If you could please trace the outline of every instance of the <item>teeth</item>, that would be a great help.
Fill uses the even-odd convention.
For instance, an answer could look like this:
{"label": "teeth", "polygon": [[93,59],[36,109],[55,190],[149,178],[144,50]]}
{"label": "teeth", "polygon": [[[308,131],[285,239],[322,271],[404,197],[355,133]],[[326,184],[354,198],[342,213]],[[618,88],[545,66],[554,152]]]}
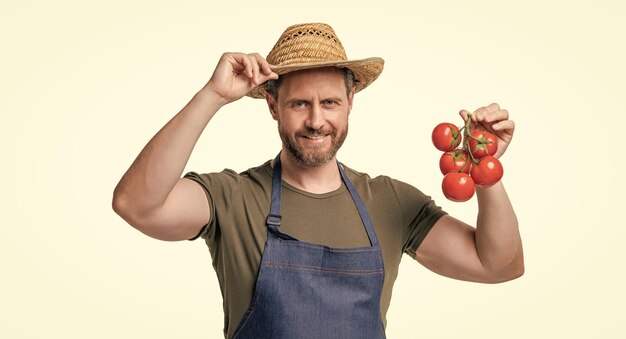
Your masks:
{"label": "teeth", "polygon": [[323,138],[325,136],[316,135],[318,136],[306,136],[306,138],[313,140],[318,140]]}

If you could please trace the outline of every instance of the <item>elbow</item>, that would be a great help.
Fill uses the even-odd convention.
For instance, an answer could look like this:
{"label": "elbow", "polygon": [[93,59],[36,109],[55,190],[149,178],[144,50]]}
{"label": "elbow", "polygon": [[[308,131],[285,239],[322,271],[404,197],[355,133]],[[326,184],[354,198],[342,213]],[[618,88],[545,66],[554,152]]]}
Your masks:
{"label": "elbow", "polygon": [[141,232],[145,234],[150,235],[150,229],[147,225],[145,218],[139,212],[137,208],[129,198],[123,195],[115,194],[112,200],[112,207],[113,211],[117,214],[129,225]]}
{"label": "elbow", "polygon": [[156,239],[161,240],[168,241],[185,240],[190,238],[194,235],[187,236],[187,234],[182,235],[182,236],[176,233],[176,228],[172,228],[162,227],[157,221],[155,223],[154,210],[141,209],[134,199],[128,197],[127,195],[114,192],[112,202],[112,209],[117,214],[131,226],[142,233]]}
{"label": "elbow", "polygon": [[129,224],[134,227],[137,227],[139,219],[137,217],[136,208],[133,207],[132,200],[130,199],[124,194],[120,192],[116,189],[114,192],[111,205],[114,212],[117,214]]}
{"label": "elbow", "polygon": [[500,283],[511,281],[519,278],[523,276],[525,272],[525,267],[523,257],[520,256],[517,260],[514,261],[498,274],[493,276],[490,282],[495,284]]}
{"label": "elbow", "polygon": [[510,266],[511,268],[511,275],[509,280],[513,280],[519,278],[524,275],[525,271],[525,267],[523,250],[521,244],[515,258],[512,262]]}
{"label": "elbow", "polygon": [[117,213],[120,207],[121,208],[122,206],[123,201],[124,203],[124,195],[122,181],[120,181],[115,187],[113,191],[112,200],[112,206],[113,210]]}
{"label": "elbow", "polygon": [[123,193],[122,195],[119,191],[117,186],[113,193],[112,204],[112,208],[114,212],[123,218],[125,213],[128,209],[128,199],[124,197]]}
{"label": "elbow", "polygon": [[523,263],[521,263],[517,265],[516,266],[511,272],[505,281],[509,281],[517,279],[523,276],[525,271],[525,268]]}
{"label": "elbow", "polygon": [[517,270],[515,271],[515,275],[513,279],[515,279],[519,278],[524,275],[525,271],[525,266],[523,258],[523,255],[520,260],[520,262],[517,266]]}
{"label": "elbow", "polygon": [[516,276],[513,278],[515,279],[520,277],[524,275],[525,271],[525,266],[523,256],[521,253],[520,256],[519,262],[517,265]]}

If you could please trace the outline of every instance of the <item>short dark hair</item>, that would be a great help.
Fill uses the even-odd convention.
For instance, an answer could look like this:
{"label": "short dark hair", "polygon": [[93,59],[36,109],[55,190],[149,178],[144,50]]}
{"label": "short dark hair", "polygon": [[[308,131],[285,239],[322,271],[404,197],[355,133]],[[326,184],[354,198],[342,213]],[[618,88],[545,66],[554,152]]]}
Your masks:
{"label": "short dark hair", "polygon": [[[359,80],[355,78],[354,73],[350,69],[345,67],[341,68],[336,68],[343,73],[346,90],[348,96],[352,88],[358,84]],[[264,84],[265,91],[269,94],[276,100],[278,99],[278,93],[282,80],[280,76],[277,80],[269,80]]]}

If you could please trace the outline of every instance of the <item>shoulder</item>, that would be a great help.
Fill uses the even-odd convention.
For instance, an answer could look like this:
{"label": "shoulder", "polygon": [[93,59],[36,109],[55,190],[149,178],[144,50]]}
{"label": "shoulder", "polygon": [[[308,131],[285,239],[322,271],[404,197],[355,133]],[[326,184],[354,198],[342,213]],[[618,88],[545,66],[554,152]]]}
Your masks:
{"label": "shoulder", "polygon": [[342,163],[341,164],[345,171],[348,176],[355,186],[360,185],[366,185],[373,188],[380,189],[388,189],[392,190],[397,193],[399,191],[405,191],[410,190],[419,191],[417,188],[410,184],[400,180],[390,177],[386,175],[380,175],[373,177],[366,173],[358,171],[354,169],[349,167]]}
{"label": "shoulder", "polygon": [[385,175],[380,175],[372,178],[369,174],[355,170],[343,164],[341,164],[355,187],[366,196],[374,198],[380,198],[393,197],[399,204],[407,206],[420,206],[432,201],[431,197],[425,194],[419,189],[413,185],[401,180],[396,179]]}
{"label": "shoulder", "polygon": [[380,175],[373,178],[367,173],[358,171],[342,163],[340,163],[346,174],[351,181],[355,184],[359,183],[364,184],[387,185],[393,180],[389,177],[384,175]]}
{"label": "shoulder", "polygon": [[259,166],[250,168],[242,172],[237,172],[234,170],[227,168],[219,172],[215,172],[199,173],[192,171],[185,174],[184,177],[185,178],[195,181],[206,188],[222,186],[255,185],[264,185],[271,182],[271,171],[270,162],[268,161]]}
{"label": "shoulder", "polygon": [[343,164],[341,164],[347,176],[350,180],[355,188],[364,200],[374,202],[378,204],[384,201],[387,203],[397,202],[398,198],[397,191],[397,181],[386,175],[380,175],[373,177],[366,173],[358,171]]}

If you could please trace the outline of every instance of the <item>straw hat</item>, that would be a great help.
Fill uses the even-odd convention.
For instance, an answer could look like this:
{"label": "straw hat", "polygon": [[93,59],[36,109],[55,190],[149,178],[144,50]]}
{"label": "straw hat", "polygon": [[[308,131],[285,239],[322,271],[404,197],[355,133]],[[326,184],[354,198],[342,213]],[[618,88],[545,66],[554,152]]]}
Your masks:
{"label": "straw hat", "polygon": [[[279,75],[305,69],[334,66],[351,69],[357,81],[356,86],[357,92],[367,87],[379,76],[383,69],[384,62],[382,58],[375,57],[355,60],[348,60],[344,48],[330,25],[319,23],[308,23],[295,25],[288,27],[278,40],[266,58],[269,63],[273,65],[272,70]],[[250,91],[247,95],[254,98],[264,98],[264,83]]]}

